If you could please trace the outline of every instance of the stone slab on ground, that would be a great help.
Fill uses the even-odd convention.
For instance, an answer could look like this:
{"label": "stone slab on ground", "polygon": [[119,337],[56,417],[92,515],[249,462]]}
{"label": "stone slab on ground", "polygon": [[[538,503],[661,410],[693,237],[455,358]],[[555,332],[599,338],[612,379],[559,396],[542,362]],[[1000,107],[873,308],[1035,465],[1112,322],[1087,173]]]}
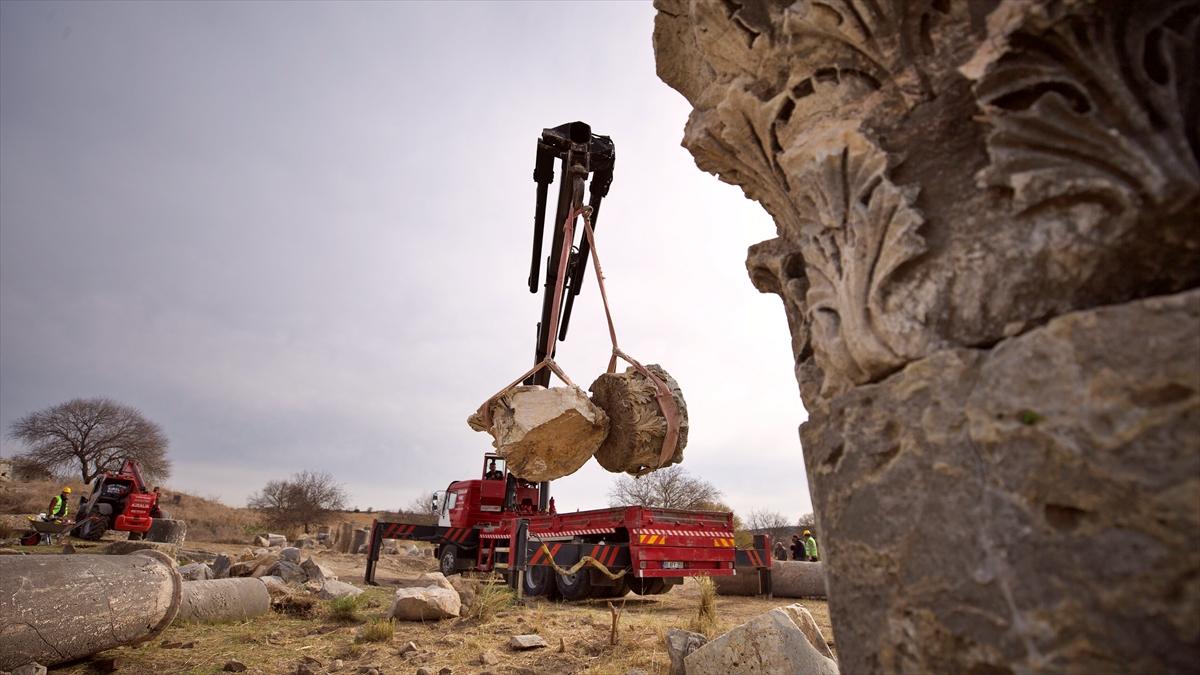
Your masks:
{"label": "stone slab on ground", "polygon": [[208,580],[214,577],[212,569],[207,565],[203,563],[192,563],[178,567],[177,570],[183,580],[188,581]]}
{"label": "stone slab on ground", "polygon": [[162,518],[153,518],[150,529],[145,534],[146,541],[161,542],[182,545],[186,539],[187,525],[186,521]]}
{"label": "stone slab on ground", "polygon": [[678,383],[658,364],[650,364],[645,367],[668,386],[680,414],[680,426],[678,440],[674,452],[663,461],[661,457],[663,442],[667,432],[667,423],[656,397],[657,390],[653,382],[631,366],[621,373],[603,373],[590,386],[593,402],[604,410],[609,418],[609,433],[595,455],[596,460],[608,471],[639,475],[649,470],[667,466],[681,462],[688,438],[688,420],[686,403]]}
{"label": "stone slab on ground", "polygon": [[773,675],[777,673],[803,673],[807,675],[836,675],[839,671],[836,662],[824,656],[810,641],[808,637],[794,621],[791,613],[783,608],[776,608],[745,623],[714,639],[684,658],[686,675]]}
{"label": "stone slab on ground", "polygon": [[540,635],[534,634],[524,634],[520,635],[515,635],[510,638],[509,647],[515,650],[520,651],[549,647],[547,643]]}
{"label": "stone slab on ground", "polygon": [[665,644],[670,662],[669,675],[686,675],[685,658],[708,642],[708,638],[701,634],[679,629],[669,629],[665,637]]}
{"label": "stone slab on ground", "polygon": [[317,594],[319,598],[327,600],[338,599],[343,597],[354,596],[361,594],[363,590],[349,583],[333,579],[327,579],[322,582],[320,589]]}
{"label": "stone slab on ground", "polygon": [[491,426],[486,428],[479,412],[468,418],[468,425],[478,431],[488,431],[498,454],[505,458],[509,471],[528,481],[552,480],[572,474],[584,465],[596,452],[608,433],[608,418],[604,411],[590,401],[586,393],[577,387],[563,387],[517,386],[491,404]]}

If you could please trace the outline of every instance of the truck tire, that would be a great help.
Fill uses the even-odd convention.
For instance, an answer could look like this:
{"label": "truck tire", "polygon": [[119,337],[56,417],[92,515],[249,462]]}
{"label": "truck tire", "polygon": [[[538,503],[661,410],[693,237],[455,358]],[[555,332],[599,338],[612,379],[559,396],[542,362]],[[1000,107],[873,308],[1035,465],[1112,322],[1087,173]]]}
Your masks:
{"label": "truck tire", "polygon": [[669,587],[662,578],[633,578],[628,580],[628,587],[636,594],[642,596],[663,594],[669,590]]}
{"label": "truck tire", "polygon": [[573,601],[585,600],[592,597],[592,588],[589,570],[582,569],[576,573],[570,575],[556,574],[555,579],[558,591],[564,600]]}
{"label": "truck tire", "polygon": [[528,597],[543,597],[552,598],[557,594],[556,573],[551,567],[540,565],[530,565],[524,573],[523,594]]}
{"label": "truck tire", "polygon": [[95,514],[86,518],[78,524],[74,535],[84,540],[97,541],[101,540],[106,532],[108,527],[108,521],[107,517]]}
{"label": "truck tire", "polygon": [[449,576],[457,573],[458,549],[456,545],[448,544],[443,547],[439,555],[439,571],[445,576]]}

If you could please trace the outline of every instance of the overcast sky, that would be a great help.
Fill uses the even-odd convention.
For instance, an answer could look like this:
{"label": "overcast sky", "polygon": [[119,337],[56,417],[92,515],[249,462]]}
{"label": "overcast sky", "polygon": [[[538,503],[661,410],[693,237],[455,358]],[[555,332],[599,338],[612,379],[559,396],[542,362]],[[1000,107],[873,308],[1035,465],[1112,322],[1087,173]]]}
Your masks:
{"label": "overcast sky", "polygon": [[[755,292],[743,267],[747,245],[775,236],[772,222],[757,204],[698,168],[680,142],[690,105],[656,77],[651,40],[654,10],[648,3],[187,3],[71,4],[2,2],[0,6],[0,424],[73,397],[109,396],[140,409],[167,431],[174,470],[169,486],[239,505],[265,482],[303,469],[328,470],[347,486],[353,506],[392,509],[453,480],[476,477],[491,437],[470,430],[464,420],[483,400],[530,367],[540,299],[525,288],[532,228],[534,147],[542,128],[581,119],[615,140],[616,176],[599,223],[598,241],[622,347],[642,362],[663,364],[682,385],[692,421],[685,468],[715,484],[735,510],[772,509],[793,518],[811,509],[796,429],[805,416],[792,373],[786,321],[778,298]],[[584,388],[606,367],[609,346],[591,271],[558,361]],[[560,511],[604,506],[614,475],[593,462],[553,486]],[[6,438],[5,457],[20,449]]]}

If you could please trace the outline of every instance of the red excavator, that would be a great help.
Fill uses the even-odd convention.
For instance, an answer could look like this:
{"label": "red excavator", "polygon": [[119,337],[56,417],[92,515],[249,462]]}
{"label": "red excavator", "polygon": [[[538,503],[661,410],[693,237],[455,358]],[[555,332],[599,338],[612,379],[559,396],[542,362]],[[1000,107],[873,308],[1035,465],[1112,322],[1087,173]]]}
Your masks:
{"label": "red excavator", "polygon": [[72,530],[72,535],[89,540],[100,540],[107,530],[127,531],[130,539],[140,539],[150,528],[154,518],[164,517],[158,506],[159,492],[148,490],[142,478],[137,463],[127,458],[118,471],[103,472],[94,480],[89,497],[81,496],[75,526]]}

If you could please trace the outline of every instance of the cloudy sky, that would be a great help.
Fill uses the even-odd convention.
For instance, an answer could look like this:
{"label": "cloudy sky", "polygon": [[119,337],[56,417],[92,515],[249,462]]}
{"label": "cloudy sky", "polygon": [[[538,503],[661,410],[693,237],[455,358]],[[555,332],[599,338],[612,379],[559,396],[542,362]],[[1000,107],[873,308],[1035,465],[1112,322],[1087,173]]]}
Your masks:
{"label": "cloudy sky", "polygon": [[[240,505],[266,481],[303,469],[328,470],[345,484],[356,507],[394,508],[453,480],[474,477],[491,438],[469,430],[464,420],[483,400],[530,367],[540,299],[525,288],[531,232],[534,146],[542,128],[582,119],[617,143],[616,176],[599,225],[599,243],[622,347],[644,362],[661,362],[682,384],[692,419],[685,467],[717,485],[738,512],[764,507],[794,517],[811,509],[796,430],[804,415],[792,374],[786,322],[777,297],[757,294],[743,269],[746,246],[773,236],[773,223],[738,190],[699,170],[679,143],[690,106],[655,76],[650,3],[257,3],[27,4],[0,2],[0,424],[72,397],[106,395],[137,407],[169,433],[173,487]],[[591,272],[558,361],[584,387],[607,366],[608,341]],[[560,510],[603,506],[614,477],[593,462],[553,487]],[[6,438],[4,456],[20,450]]]}

